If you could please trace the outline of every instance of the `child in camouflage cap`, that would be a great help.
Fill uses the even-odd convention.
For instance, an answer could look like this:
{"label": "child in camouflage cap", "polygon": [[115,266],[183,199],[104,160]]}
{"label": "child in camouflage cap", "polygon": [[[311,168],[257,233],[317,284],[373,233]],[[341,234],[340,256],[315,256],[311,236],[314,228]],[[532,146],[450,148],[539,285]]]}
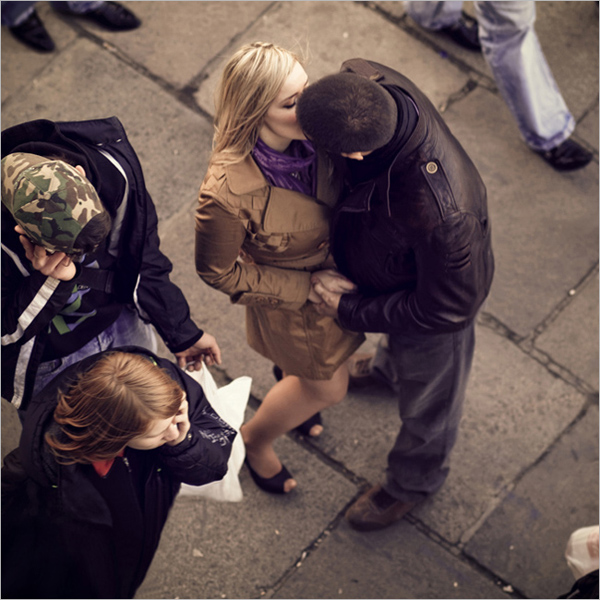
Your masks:
{"label": "child in camouflage cap", "polygon": [[17,152],[7,156],[1,161],[2,191],[2,203],[8,208],[24,235],[34,244],[44,247],[48,253],[62,252],[69,256],[77,256],[94,250],[106,237],[110,231],[111,223],[110,216],[103,206],[94,187],[78,169],[60,160],[54,160],[32,154]]}

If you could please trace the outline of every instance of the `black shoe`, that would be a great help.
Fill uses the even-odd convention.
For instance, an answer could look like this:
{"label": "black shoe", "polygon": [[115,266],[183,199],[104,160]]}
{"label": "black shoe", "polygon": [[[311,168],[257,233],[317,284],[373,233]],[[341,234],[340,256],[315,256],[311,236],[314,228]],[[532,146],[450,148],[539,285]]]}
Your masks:
{"label": "black shoe", "polygon": [[34,10],[30,16],[20,25],[8,28],[14,36],[29,47],[42,52],[49,52],[55,49],[55,45],[35,10]]}
{"label": "black shoe", "polygon": [[251,466],[246,456],[245,463],[256,485],[264,491],[274,494],[282,494],[289,493],[284,491],[284,485],[287,480],[293,478],[292,476],[284,465],[282,465],[282,469],[274,476],[270,478],[262,478]]}
{"label": "black shoe", "polygon": [[[310,433],[313,426],[318,425],[322,425],[322,420],[320,412],[318,412],[295,428],[293,430],[298,432],[302,435],[309,437],[318,437],[320,433],[316,435],[311,436]],[[273,374],[276,380],[279,381],[283,378],[283,374],[281,368],[274,364],[273,369]]]}
{"label": "black shoe", "polygon": [[567,171],[579,169],[584,167],[592,160],[593,154],[571,139],[568,139],[549,151],[535,151],[557,171]]}
{"label": "black shoe", "polygon": [[119,3],[107,1],[93,11],[79,15],[90,19],[102,26],[113,31],[123,31],[136,29],[141,25],[141,21],[130,11]]}
{"label": "black shoe", "polygon": [[478,24],[477,20],[463,12],[461,18],[454,25],[438,30],[445,33],[450,37],[458,44],[463,47],[470,50],[477,51],[481,51],[481,46],[478,33]]}

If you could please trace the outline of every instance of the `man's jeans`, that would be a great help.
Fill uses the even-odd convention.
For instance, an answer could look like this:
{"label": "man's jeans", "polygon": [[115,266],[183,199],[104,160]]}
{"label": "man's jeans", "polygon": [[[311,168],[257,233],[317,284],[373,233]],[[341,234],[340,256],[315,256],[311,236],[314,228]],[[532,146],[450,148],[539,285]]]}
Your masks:
{"label": "man's jeans", "polygon": [[66,368],[87,357],[102,351],[129,345],[139,346],[156,353],[157,349],[157,341],[153,328],[149,324],[142,321],[134,309],[125,307],[116,321],[84,346],[75,352],[62,358],[41,363],[38,369],[34,387],[33,396],[43,389],[50,381]]}
{"label": "man's jeans", "polygon": [[[534,28],[536,14],[534,1],[475,1],[474,8],[479,24],[479,33],[483,53],[492,72],[497,86],[512,114],[526,143],[534,150],[549,150],[557,146],[570,136],[575,127],[575,121],[565,102],[547,63]],[[462,2],[430,2],[413,1],[405,2],[406,12],[422,27],[434,30],[453,25],[461,16]]]}
{"label": "man's jeans", "polygon": [[398,398],[400,416],[402,425],[394,446],[388,456],[387,478],[383,488],[392,496],[405,502],[418,502],[436,492],[444,483],[448,474],[449,457],[456,440],[475,346],[474,322],[466,328],[456,333],[431,334],[392,334],[382,337],[373,362],[374,374],[393,389]]}

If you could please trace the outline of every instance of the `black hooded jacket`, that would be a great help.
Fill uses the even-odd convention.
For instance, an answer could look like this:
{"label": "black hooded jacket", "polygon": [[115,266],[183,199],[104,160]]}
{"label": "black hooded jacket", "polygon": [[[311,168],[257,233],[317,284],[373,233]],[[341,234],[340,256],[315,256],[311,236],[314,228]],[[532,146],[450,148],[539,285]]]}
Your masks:
{"label": "black hooded jacket", "polygon": [[[141,317],[153,324],[171,351],[175,353],[191,347],[204,334],[190,318],[189,307],[180,289],[170,281],[171,263],[160,251],[155,207],[146,187],[141,166],[120,122],[116,117],[77,122],[31,121],[2,131],[2,157],[15,151],[62,158],[85,169],[86,174],[112,218],[111,231],[102,249],[102,255],[111,265],[107,269],[81,267],[71,281],[60,281],[34,270],[14,230],[15,222],[9,210],[2,206],[2,397],[24,410],[32,393],[36,370],[40,362],[63,356],[79,349],[114,322],[125,305],[134,306]],[[83,320],[65,343],[50,324],[75,305],[74,298],[81,298],[92,317]],[[66,347],[62,355],[47,357],[50,334]],[[98,274],[108,274],[110,279],[98,281]]]}
{"label": "black hooded jacket", "polygon": [[[475,166],[427,97],[407,78],[385,66],[361,58],[344,62],[341,69],[367,77],[383,86],[396,88],[412,100],[418,112],[416,125],[401,147],[397,150],[395,138],[387,145],[393,148],[395,156],[371,179],[349,186],[337,206],[332,220],[331,245],[338,269],[358,286],[358,293],[343,294],[338,311],[340,323],[349,330],[368,332],[442,333],[460,330],[472,322],[489,292],[494,272],[494,262],[491,245],[491,226],[487,208],[486,189]],[[368,165],[359,165],[356,171],[364,171]],[[348,160],[350,170],[354,161]]]}
{"label": "black hooded jacket", "polygon": [[166,371],[186,393],[189,406],[190,434],[179,444],[145,451],[126,448],[124,458],[117,457],[107,475],[101,478],[90,464],[60,465],[43,439],[46,432],[58,428],[53,418],[58,389],[66,389],[78,375],[90,369],[106,352],[89,357],[68,368],[36,395],[27,411],[20,446],[6,457],[2,475],[2,598],[131,598],[143,580],[159,543],[161,532],[181,483],[203,485],[223,478],[236,433],[212,409],[199,385],[174,364],[140,348],[126,347],[118,350],[143,354]]}

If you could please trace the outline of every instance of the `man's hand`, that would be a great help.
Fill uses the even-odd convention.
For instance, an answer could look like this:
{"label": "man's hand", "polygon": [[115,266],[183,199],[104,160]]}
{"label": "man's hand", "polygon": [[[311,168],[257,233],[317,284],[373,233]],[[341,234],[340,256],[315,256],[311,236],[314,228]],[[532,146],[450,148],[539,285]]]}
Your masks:
{"label": "man's hand", "polygon": [[174,354],[178,360],[178,364],[183,370],[186,366],[186,364],[191,363],[188,367],[189,371],[201,370],[203,361],[208,367],[217,364],[221,364],[221,352],[215,338],[210,334],[205,332],[199,340],[192,346],[186,350]]}
{"label": "man's hand", "polygon": [[76,267],[71,258],[62,252],[56,252],[52,254],[48,254],[45,248],[41,246],[33,244],[26,235],[26,233],[18,224],[14,229],[19,235],[19,240],[25,251],[27,259],[31,261],[33,268],[46,276],[50,276],[63,281],[69,281],[75,277],[76,273]]}
{"label": "man's hand", "polygon": [[190,428],[189,413],[188,411],[189,405],[187,401],[184,396],[184,398],[177,414],[175,417],[175,423],[177,426],[179,433],[178,437],[172,441],[166,442],[167,445],[174,446],[180,443],[185,439]]}

